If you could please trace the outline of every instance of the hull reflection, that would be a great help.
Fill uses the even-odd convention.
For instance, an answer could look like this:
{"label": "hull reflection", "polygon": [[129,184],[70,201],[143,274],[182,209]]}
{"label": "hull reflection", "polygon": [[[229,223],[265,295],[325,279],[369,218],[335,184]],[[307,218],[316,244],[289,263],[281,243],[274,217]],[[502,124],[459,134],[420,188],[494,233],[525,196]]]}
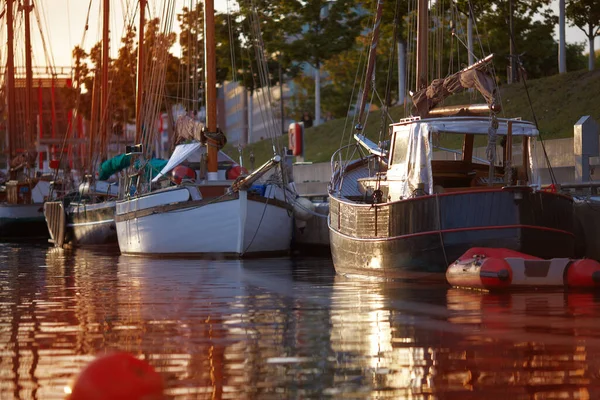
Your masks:
{"label": "hull reflection", "polygon": [[0,369],[0,398],[63,399],[64,388],[89,361],[110,350],[123,350],[147,361],[164,377],[168,399],[246,399],[313,398],[474,399],[600,398],[600,360],[600,304],[597,294],[559,292],[492,294],[450,289],[445,285],[426,285],[346,279],[334,272],[331,260],[166,260],[124,257],[85,249],[68,250],[0,244]]}

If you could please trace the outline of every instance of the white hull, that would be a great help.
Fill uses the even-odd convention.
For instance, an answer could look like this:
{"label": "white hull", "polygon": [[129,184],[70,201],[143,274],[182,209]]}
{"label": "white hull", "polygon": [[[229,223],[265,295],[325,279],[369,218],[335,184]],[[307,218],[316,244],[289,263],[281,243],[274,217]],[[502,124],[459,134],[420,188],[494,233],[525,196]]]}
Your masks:
{"label": "white hull", "polygon": [[[246,191],[239,191],[239,197],[203,202],[197,199],[193,192],[186,194],[187,189],[180,188],[117,203],[117,232],[120,250],[124,254],[157,255],[199,254],[224,254],[232,256],[242,256],[254,253],[281,253],[289,251],[292,231],[292,220],[291,211],[274,201],[267,203],[265,198],[249,199]],[[161,209],[161,206],[173,207],[174,203],[179,208]],[[135,215],[136,211],[149,211],[153,211]],[[189,208],[184,207],[189,202]]]}
{"label": "white hull", "polygon": [[29,204],[14,204],[0,203],[0,237],[5,238],[48,237],[48,231],[45,222],[43,212],[43,204],[39,203]]}

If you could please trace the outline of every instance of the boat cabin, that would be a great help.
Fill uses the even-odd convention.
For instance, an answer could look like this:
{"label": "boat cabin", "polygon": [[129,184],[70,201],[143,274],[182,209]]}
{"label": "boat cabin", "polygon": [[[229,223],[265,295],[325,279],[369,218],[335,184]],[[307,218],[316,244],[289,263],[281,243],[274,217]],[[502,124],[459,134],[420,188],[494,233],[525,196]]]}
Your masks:
{"label": "boat cabin", "polygon": [[[511,185],[528,185],[538,182],[538,174],[534,154],[535,138],[539,133],[533,123],[516,119],[498,119],[494,135],[490,135],[491,121],[489,117],[445,117],[424,119],[416,118],[407,119],[391,125],[391,138],[387,171],[379,172],[380,176],[359,179],[359,190],[366,195],[371,194],[376,186],[380,188],[383,201],[395,201],[422,195],[451,192],[480,190]],[[495,139],[497,146],[488,146],[487,150],[496,150],[495,161],[492,169],[485,153],[479,157],[474,155],[475,138],[485,136],[488,142]],[[446,135],[461,135],[462,150],[445,149],[439,146],[439,140]],[[512,164],[514,143],[521,141],[522,162],[517,165]],[[435,149],[442,151],[434,156]],[[378,179],[380,185],[374,185]]]}
{"label": "boat cabin", "polygon": [[[428,194],[489,188],[491,186],[504,186],[537,181],[537,170],[534,165],[533,152],[531,148],[536,142],[530,138],[539,134],[533,123],[512,119],[497,119],[497,127],[494,131],[496,146],[488,146],[488,150],[496,151],[494,167],[490,169],[490,164],[485,155],[481,158],[474,156],[475,136],[487,136],[487,142],[495,139],[490,133],[492,121],[487,117],[447,117],[443,118],[405,120],[392,125],[391,149],[389,168],[387,172],[387,179],[390,186],[389,192],[393,199],[410,197],[416,194]],[[462,151],[454,152],[452,159],[434,159],[434,149],[449,150],[441,148],[437,144],[443,135],[462,135]],[[517,137],[521,140],[522,146],[523,162],[518,165],[512,165],[512,154],[513,142]]]}

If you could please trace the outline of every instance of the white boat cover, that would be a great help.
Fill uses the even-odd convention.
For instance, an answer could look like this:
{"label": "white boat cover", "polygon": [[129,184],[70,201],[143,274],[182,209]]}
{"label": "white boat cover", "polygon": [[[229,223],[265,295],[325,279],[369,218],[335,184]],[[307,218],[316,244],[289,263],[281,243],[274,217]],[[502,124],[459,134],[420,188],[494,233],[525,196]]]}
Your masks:
{"label": "white boat cover", "polygon": [[[195,162],[200,162],[201,157],[206,151],[206,147],[198,142],[191,142],[193,143],[188,143],[177,145],[173,153],[169,159],[166,166],[162,169],[160,173],[151,180],[155,182],[167,174],[174,168],[184,161]],[[235,161],[224,153],[220,151],[218,153],[218,162],[230,162],[235,165],[239,165]]]}
{"label": "white boat cover", "polygon": [[168,173],[174,168],[180,164],[184,161],[195,151],[199,150],[201,143],[197,142],[190,143],[182,144],[176,146],[171,156],[168,161],[166,166],[161,170],[159,174],[152,179],[152,183],[157,181]]}

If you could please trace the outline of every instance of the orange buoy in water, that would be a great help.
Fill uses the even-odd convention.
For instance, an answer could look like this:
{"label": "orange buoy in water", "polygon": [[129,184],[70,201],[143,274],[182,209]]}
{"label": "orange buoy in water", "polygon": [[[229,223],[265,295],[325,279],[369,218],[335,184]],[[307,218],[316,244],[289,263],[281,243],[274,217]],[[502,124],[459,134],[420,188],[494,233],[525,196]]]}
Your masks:
{"label": "orange buoy in water", "polygon": [[195,171],[191,168],[187,166],[182,165],[178,165],[180,166],[175,167],[172,172],[172,178],[175,183],[179,185],[182,181],[184,179],[195,179]]}
{"label": "orange buoy in water", "polygon": [[453,286],[492,290],[522,287],[553,287],[566,286],[574,288],[583,288],[600,287],[600,263],[594,260],[588,259],[573,260],[568,258],[556,258],[547,260],[511,250],[499,248],[472,248],[447,268],[446,279]]}
{"label": "orange buoy in water", "polygon": [[118,352],[99,357],[86,366],[77,379],[67,399],[72,400],[156,400],[163,399],[163,384],[162,377],[146,362],[137,358],[130,353]]}

